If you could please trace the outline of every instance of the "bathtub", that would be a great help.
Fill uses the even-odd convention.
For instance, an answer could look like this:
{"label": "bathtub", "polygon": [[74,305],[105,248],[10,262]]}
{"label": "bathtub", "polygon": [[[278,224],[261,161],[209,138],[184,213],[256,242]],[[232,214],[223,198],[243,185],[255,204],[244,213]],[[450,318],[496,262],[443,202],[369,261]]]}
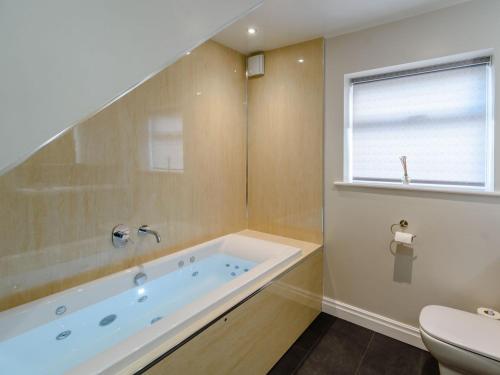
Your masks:
{"label": "bathtub", "polygon": [[19,375],[28,374],[87,374],[114,373],[132,361],[145,355],[202,316],[209,313],[259,279],[286,266],[300,256],[300,249],[238,234],[231,234],[123,271],[0,313],[0,368],[2,373]]}

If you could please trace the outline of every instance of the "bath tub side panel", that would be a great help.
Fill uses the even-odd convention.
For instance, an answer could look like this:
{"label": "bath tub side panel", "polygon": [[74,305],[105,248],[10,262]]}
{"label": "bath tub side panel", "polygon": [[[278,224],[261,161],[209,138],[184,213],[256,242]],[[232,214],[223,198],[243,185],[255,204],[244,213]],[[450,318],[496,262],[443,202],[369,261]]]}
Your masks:
{"label": "bath tub side panel", "polygon": [[310,255],[290,270],[277,278],[269,285],[232,311],[222,317],[188,342],[143,373],[148,375],[179,374],[234,374],[245,375],[266,374],[315,318],[321,310],[322,286],[323,254],[321,249]]}

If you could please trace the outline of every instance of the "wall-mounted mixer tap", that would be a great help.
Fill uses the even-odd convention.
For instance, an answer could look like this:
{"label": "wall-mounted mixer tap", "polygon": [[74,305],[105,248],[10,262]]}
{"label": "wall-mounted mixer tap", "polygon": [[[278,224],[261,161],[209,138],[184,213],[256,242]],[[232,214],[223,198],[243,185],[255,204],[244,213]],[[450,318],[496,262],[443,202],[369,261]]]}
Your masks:
{"label": "wall-mounted mixer tap", "polygon": [[115,226],[112,231],[112,241],[113,245],[117,248],[121,248],[126,246],[128,242],[131,242],[130,234],[130,230],[129,229],[126,225],[120,224],[116,226]]}
{"label": "wall-mounted mixer tap", "polygon": [[147,225],[143,225],[139,227],[138,232],[140,234],[150,234],[154,236],[156,240],[157,243],[160,243],[161,239],[161,238],[158,232],[152,229]]}

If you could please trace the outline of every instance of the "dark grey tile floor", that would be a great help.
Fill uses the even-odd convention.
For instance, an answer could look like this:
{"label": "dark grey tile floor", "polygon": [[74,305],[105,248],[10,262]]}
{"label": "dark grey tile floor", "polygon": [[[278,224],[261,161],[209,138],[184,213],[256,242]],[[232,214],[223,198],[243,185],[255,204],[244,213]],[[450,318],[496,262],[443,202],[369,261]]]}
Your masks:
{"label": "dark grey tile floor", "polygon": [[336,374],[351,375],[377,375],[381,374],[392,375],[439,375],[437,362],[427,352],[343,320],[321,313],[280,360],[270,371],[268,375],[287,375],[291,374],[304,375]]}

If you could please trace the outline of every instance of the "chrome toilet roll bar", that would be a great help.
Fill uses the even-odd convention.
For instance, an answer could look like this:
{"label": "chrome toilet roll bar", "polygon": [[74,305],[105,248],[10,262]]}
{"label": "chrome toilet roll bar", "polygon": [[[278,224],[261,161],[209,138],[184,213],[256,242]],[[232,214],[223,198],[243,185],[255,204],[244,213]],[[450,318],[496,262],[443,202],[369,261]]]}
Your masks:
{"label": "chrome toilet roll bar", "polygon": [[[404,219],[403,219],[398,223],[392,224],[390,228],[391,233],[394,235],[395,233],[394,229],[397,225],[398,226],[404,231],[409,225],[408,221]],[[412,239],[416,238],[416,235],[414,235],[413,234]]]}

